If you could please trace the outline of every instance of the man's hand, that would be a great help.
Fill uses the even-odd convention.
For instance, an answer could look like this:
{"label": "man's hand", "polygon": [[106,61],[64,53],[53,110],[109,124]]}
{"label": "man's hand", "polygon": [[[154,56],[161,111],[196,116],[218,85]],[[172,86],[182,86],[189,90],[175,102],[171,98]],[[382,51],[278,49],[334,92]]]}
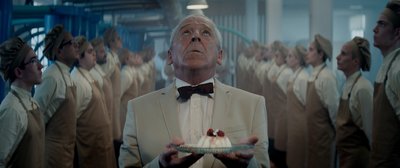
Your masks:
{"label": "man's hand", "polygon": [[[227,167],[247,167],[251,159],[253,158],[254,154],[254,149],[250,149],[252,150],[239,151],[226,154],[215,154],[214,157],[215,157],[221,161]],[[257,143],[258,139],[256,136],[252,136],[248,138],[242,140],[240,144],[243,144],[254,145]]]}
{"label": "man's hand", "polygon": [[183,140],[178,138],[174,138],[171,143],[167,144],[166,147],[165,151],[160,155],[159,160],[160,167],[166,168],[183,167],[188,167],[195,163],[198,159],[199,159],[204,155],[196,154],[192,153],[192,154],[185,156],[181,158],[178,158],[178,152],[174,147],[174,146],[178,146],[184,144]]}

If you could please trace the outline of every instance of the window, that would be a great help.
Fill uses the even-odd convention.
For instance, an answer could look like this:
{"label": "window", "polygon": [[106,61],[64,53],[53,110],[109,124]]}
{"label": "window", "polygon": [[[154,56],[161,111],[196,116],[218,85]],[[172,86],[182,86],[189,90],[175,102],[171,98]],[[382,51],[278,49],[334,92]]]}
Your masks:
{"label": "window", "polygon": [[366,19],[365,15],[353,15],[355,16],[351,16],[349,20],[349,27],[351,34],[351,38],[355,37],[356,36],[364,37],[364,34]]}

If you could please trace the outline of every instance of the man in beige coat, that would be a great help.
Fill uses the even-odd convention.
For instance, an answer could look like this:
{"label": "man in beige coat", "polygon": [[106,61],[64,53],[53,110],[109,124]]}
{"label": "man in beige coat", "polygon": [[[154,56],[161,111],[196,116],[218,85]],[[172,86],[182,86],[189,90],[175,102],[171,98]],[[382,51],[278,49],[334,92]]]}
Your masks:
{"label": "man in beige coat", "polygon": [[[176,79],[171,85],[165,88],[151,93],[128,102],[128,110],[119,160],[120,167],[244,167],[269,167],[267,128],[265,102],[263,97],[240,90],[223,84],[214,78],[216,70],[216,65],[222,63],[221,36],[214,23],[207,17],[200,15],[191,15],[182,20],[174,30],[171,37],[171,45],[167,59],[174,67]],[[226,154],[202,155],[193,153],[189,154],[180,153],[173,147],[177,145],[197,143],[198,139],[205,134],[208,128],[224,130],[226,136],[230,138],[232,144],[242,143],[256,146],[250,151],[239,151]],[[188,97],[179,94],[177,90],[181,86],[193,87],[200,85],[213,85],[210,93],[195,93]]]}

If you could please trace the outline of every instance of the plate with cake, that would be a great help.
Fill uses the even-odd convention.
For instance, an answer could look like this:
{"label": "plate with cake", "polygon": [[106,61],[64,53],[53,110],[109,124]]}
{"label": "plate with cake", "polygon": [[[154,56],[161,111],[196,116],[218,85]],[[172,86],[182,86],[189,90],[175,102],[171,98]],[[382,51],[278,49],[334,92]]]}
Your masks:
{"label": "plate with cake", "polygon": [[213,154],[222,153],[229,153],[241,150],[245,150],[254,148],[254,146],[252,145],[242,144],[236,145],[232,145],[229,139],[222,130],[216,129],[216,130],[209,128],[205,136],[204,134],[197,143],[198,144],[187,144],[176,146],[176,149],[181,152],[190,153],[205,154],[209,153]]}

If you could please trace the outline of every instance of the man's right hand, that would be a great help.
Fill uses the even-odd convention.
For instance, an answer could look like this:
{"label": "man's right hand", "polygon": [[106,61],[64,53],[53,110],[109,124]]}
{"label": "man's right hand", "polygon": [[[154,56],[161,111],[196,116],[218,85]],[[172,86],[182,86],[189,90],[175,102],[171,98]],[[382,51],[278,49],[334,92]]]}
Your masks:
{"label": "man's right hand", "polygon": [[175,146],[178,146],[184,144],[184,142],[182,139],[176,138],[174,139],[173,139],[171,143],[167,144],[166,147],[165,151],[160,155],[159,160],[160,167],[164,168],[185,167],[189,167],[193,164],[199,159],[204,155],[202,155],[193,153],[189,155],[179,158],[178,156],[178,152],[175,148]]}

